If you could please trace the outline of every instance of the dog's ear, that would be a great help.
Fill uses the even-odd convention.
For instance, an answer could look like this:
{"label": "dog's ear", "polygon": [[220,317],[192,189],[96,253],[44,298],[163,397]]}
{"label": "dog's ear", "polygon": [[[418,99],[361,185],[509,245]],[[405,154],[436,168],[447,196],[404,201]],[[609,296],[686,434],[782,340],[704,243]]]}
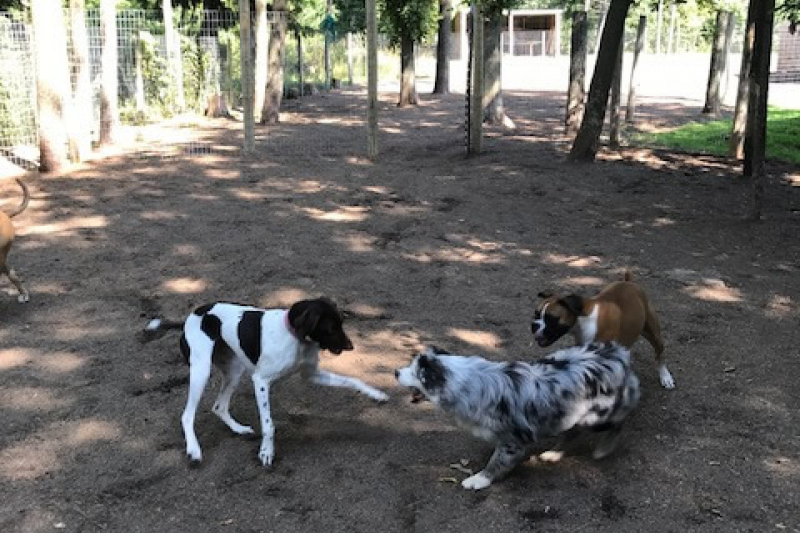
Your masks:
{"label": "dog's ear", "polygon": [[549,292],[544,291],[538,293],[538,297],[544,299],[550,298],[553,294]]}
{"label": "dog's ear", "polygon": [[584,300],[582,296],[574,293],[566,296],[558,301],[569,311],[574,315],[579,316],[583,314]]}
{"label": "dog's ear", "polygon": [[289,317],[291,325],[294,329],[298,338],[305,340],[309,338],[310,334],[314,331],[322,315],[321,309],[317,302],[310,300],[299,302],[292,306]]}

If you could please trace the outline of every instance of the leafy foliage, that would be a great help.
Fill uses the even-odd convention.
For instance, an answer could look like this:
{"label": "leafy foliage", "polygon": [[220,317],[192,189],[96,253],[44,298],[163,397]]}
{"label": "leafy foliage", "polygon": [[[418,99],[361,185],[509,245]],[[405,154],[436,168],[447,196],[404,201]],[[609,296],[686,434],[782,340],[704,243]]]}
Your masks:
{"label": "leafy foliage", "polygon": [[378,0],[379,22],[381,30],[386,33],[392,45],[399,45],[402,40],[407,39],[415,42],[419,42],[433,35],[438,28],[439,6],[437,0]]}
{"label": "leafy foliage", "polygon": [[349,33],[364,33],[366,29],[365,10],[365,0],[334,0],[334,5],[336,13],[337,29],[340,34]]}

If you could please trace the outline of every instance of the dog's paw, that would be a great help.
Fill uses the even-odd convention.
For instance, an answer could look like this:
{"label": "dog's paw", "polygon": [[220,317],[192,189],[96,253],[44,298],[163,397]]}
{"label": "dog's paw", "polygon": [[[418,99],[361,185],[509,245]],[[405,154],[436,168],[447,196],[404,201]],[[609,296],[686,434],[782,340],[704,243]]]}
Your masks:
{"label": "dog's paw", "polygon": [[18,303],[25,303],[29,302],[30,298],[28,293],[23,293],[18,295],[17,299]]}
{"label": "dog's paw", "polygon": [[550,450],[542,453],[538,456],[539,460],[549,463],[554,463],[558,462],[562,459],[564,455],[564,451],[558,450]]}
{"label": "dog's paw", "polygon": [[196,448],[187,448],[187,458],[190,462],[194,464],[202,462],[202,452],[199,447]]}
{"label": "dog's paw", "polygon": [[675,383],[674,379],[669,370],[665,368],[661,368],[659,371],[660,382],[663,387],[667,389],[675,389]]}
{"label": "dog's paw", "polygon": [[262,446],[259,452],[259,459],[264,467],[271,467],[273,463],[274,459],[274,451],[271,446],[269,447]]}
{"label": "dog's paw", "polygon": [[370,398],[377,402],[382,403],[389,401],[389,395],[382,391],[378,390],[373,390],[369,395]]}
{"label": "dog's paw", "polygon": [[488,477],[483,474],[483,472],[480,472],[463,480],[461,484],[464,489],[471,490],[481,490],[491,485],[492,481]]}

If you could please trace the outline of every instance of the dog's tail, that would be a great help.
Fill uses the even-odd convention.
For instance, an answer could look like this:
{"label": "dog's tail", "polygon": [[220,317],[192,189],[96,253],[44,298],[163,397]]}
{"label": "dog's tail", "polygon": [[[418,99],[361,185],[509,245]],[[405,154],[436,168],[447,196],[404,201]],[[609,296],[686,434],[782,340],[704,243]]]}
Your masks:
{"label": "dog's tail", "polygon": [[150,341],[163,335],[167,330],[182,329],[184,325],[184,321],[173,321],[159,318],[155,318],[150,321],[143,330],[144,342]]}
{"label": "dog's tail", "polygon": [[23,192],[23,199],[19,206],[12,212],[8,213],[8,217],[12,218],[22,213],[28,206],[30,198],[30,194],[27,185],[20,179],[16,177],[16,181],[21,188]]}
{"label": "dog's tail", "polygon": [[633,280],[633,278],[632,273],[630,269],[626,269],[625,273],[624,274],[624,281],[629,282]]}

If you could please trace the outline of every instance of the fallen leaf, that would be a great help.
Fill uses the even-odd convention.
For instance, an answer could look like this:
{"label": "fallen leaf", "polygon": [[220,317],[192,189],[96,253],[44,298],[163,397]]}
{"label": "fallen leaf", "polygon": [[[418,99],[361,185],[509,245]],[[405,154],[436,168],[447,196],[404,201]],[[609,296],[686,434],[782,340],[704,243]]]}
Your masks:
{"label": "fallen leaf", "polygon": [[441,477],[437,480],[440,482],[444,482],[456,484],[458,483],[458,480],[454,477]]}

